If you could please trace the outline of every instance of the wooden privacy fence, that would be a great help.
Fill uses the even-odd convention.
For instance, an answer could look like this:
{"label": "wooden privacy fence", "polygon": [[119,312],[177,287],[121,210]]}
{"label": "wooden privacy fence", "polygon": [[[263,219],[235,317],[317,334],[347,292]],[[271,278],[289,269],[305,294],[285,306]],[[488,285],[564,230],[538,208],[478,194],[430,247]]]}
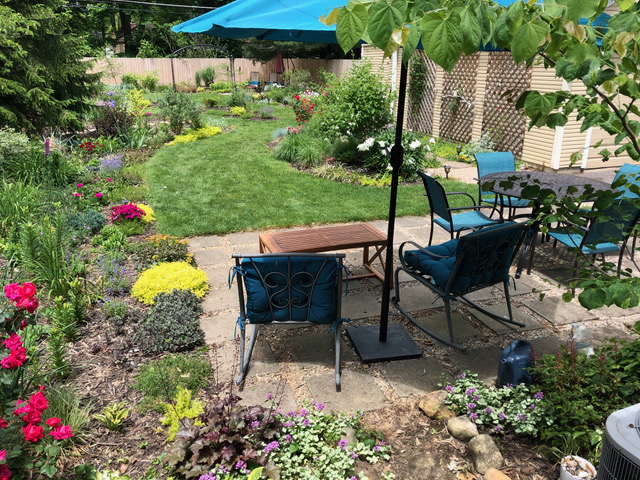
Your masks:
{"label": "wooden privacy fence", "polygon": [[[157,71],[160,85],[172,85],[171,58],[112,58],[105,60],[99,60],[90,72],[103,72],[102,81],[107,84],[119,84],[123,74],[132,73],[145,75]],[[194,86],[196,72],[206,67],[214,66],[217,80],[230,80],[230,62],[228,58],[174,58],[174,64],[175,80],[177,84],[184,82]],[[313,78],[317,79],[318,70],[322,69],[334,74],[341,79],[353,64],[353,60],[334,59],[330,60],[314,59],[285,59],[285,65],[286,69],[309,70]],[[276,71],[276,58],[264,63],[242,58],[237,58],[233,61],[236,82],[243,82],[249,79],[251,72],[259,72],[262,81],[269,81],[269,75]]]}

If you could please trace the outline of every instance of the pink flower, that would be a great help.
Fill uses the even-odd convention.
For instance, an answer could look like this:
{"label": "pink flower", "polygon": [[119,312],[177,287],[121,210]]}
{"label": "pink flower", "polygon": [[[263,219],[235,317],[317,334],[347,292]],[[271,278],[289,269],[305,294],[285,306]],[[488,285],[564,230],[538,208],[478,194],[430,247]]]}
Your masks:
{"label": "pink flower", "polygon": [[0,452],[0,461],[3,460],[5,460],[6,456],[6,449],[1,451]]}
{"label": "pink flower", "polygon": [[77,186],[77,188],[82,188],[84,185],[82,183],[78,183]]}
{"label": "pink flower", "polygon": [[26,310],[28,313],[32,313],[38,308],[39,304],[38,300],[35,298],[24,298],[15,304],[18,309]]}
{"label": "pink flower", "polygon": [[82,195],[80,193],[74,192],[72,195],[76,197],[81,197]]}
{"label": "pink flower", "polygon": [[7,421],[0,417],[0,429],[3,429],[7,427],[8,423]]}
{"label": "pink flower", "polygon": [[32,408],[37,410],[37,411],[41,412],[48,408],[48,402],[44,394],[43,395],[44,386],[41,386],[39,391],[31,395],[30,400],[30,404]]}
{"label": "pink flower", "polygon": [[51,430],[50,435],[54,437],[57,440],[63,440],[71,437],[74,436],[73,432],[70,426],[61,425],[52,431]]}
{"label": "pink flower", "polygon": [[26,441],[36,442],[43,437],[43,430],[41,426],[30,424],[25,427],[24,426],[22,430],[25,436]]}
{"label": "pink flower", "polygon": [[112,182],[114,180],[110,178],[108,178],[104,179],[108,182]]}
{"label": "pink flower", "polygon": [[16,283],[12,283],[14,284],[7,285],[4,287],[5,297],[10,299],[11,301],[15,301],[20,298],[20,286]]}
{"label": "pink flower", "polygon": [[56,417],[51,417],[53,418],[49,418],[46,422],[46,424],[52,428],[54,428],[58,427],[61,422],[61,419]]}
{"label": "pink flower", "polygon": [[104,195],[100,192],[97,193],[93,196],[96,198],[100,198]]}
{"label": "pink flower", "polygon": [[12,333],[9,338],[5,339],[4,342],[5,345],[8,349],[13,350],[23,347],[23,344],[21,340],[21,337],[14,333]]}

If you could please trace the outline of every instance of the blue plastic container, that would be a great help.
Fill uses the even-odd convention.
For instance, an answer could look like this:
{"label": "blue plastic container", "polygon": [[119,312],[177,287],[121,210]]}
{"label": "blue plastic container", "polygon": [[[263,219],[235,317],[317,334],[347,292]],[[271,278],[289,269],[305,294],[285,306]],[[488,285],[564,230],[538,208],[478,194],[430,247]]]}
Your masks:
{"label": "blue plastic container", "polygon": [[532,383],[532,377],[528,369],[534,366],[534,361],[532,348],[530,342],[523,340],[514,340],[511,345],[504,349],[499,366],[498,377],[498,386],[525,384],[528,385]]}

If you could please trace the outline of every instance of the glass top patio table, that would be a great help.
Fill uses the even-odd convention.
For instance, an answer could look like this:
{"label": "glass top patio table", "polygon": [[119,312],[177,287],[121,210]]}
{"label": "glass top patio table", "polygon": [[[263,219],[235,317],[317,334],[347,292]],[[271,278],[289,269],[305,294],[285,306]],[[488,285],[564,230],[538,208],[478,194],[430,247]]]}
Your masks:
{"label": "glass top patio table", "polygon": [[[541,191],[546,190],[552,191],[557,198],[578,197],[585,193],[589,194],[589,198],[584,200],[588,201],[597,199],[595,195],[590,195],[592,192],[599,191],[612,190],[611,185],[604,181],[584,176],[572,174],[564,174],[553,172],[524,171],[497,172],[485,175],[479,179],[479,183],[484,191],[492,191],[500,195],[522,198],[523,190],[528,186],[539,186]],[[515,277],[520,278],[525,258],[529,253],[528,275],[531,271],[535,249],[535,239],[539,230],[539,222],[533,222],[530,236],[526,240],[521,250]],[[535,210],[539,205],[536,201],[532,217],[536,217]],[[568,192],[571,187],[575,187],[575,191]]]}
{"label": "glass top patio table", "polygon": [[[553,191],[557,197],[561,198],[569,195],[575,197],[582,195],[589,187],[596,191],[607,190],[611,190],[611,184],[604,181],[576,174],[567,174],[552,172],[525,171],[498,172],[485,175],[481,177],[479,181],[484,190],[489,190],[501,195],[507,195],[513,197],[522,197],[522,193],[525,187],[533,185],[539,186],[541,190],[546,189]],[[569,194],[568,189],[574,186],[577,190]],[[490,189],[489,184],[494,183]]]}

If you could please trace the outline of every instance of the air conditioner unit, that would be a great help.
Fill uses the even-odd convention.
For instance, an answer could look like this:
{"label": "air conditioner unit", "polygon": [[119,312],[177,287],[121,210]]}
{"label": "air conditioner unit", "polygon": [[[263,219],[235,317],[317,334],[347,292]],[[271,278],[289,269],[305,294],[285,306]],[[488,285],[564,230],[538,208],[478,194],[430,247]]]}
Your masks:
{"label": "air conditioner unit", "polygon": [[615,412],[609,416],[606,422],[606,427],[598,471],[598,480],[640,480],[640,403]]}

